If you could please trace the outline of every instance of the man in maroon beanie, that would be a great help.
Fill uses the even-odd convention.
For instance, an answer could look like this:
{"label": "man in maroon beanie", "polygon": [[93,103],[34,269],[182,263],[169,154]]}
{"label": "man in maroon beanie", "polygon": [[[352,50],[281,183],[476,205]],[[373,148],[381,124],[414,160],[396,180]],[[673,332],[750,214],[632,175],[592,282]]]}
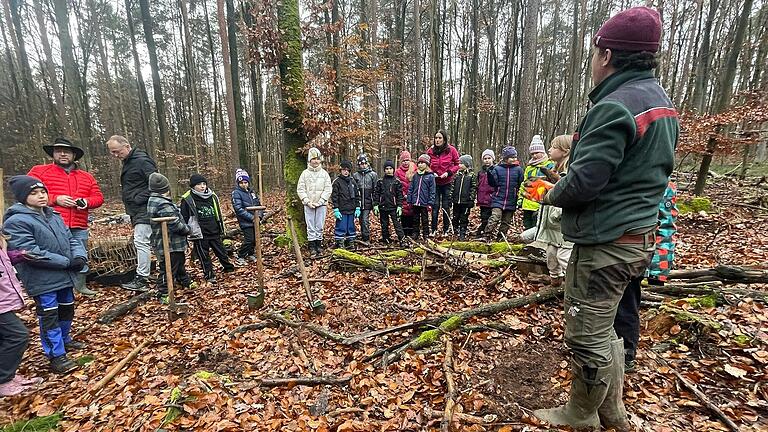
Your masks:
{"label": "man in maroon beanie", "polygon": [[543,203],[563,208],[562,231],[566,239],[575,243],[565,282],[565,341],[571,351],[572,380],[570,398],[566,405],[557,408],[535,410],[535,416],[554,425],[567,425],[579,429],[598,429],[601,424],[608,429],[629,430],[627,415],[622,401],[624,356],[622,339],[617,337],[612,327],[618,304],[630,279],[641,276],[649,263],[654,249],[654,231],[657,221],[657,207],[673,168],[674,152],[679,132],[677,113],[665,92],[659,85],[653,71],[658,65],[657,54],[660,45],[661,21],[657,11],[644,7],[637,7],[619,13],[604,23],[593,39],[592,72],[593,89],[589,95],[592,105],[573,137],[568,173],[542,198]]}

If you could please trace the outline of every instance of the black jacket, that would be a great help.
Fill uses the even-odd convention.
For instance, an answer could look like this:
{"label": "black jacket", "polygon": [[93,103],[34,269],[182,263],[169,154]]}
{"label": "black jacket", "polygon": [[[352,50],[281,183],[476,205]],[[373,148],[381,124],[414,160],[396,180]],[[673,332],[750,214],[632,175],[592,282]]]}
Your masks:
{"label": "black jacket", "polygon": [[470,207],[474,206],[475,199],[477,195],[477,176],[470,170],[457,171],[452,184],[452,190],[451,195],[453,204],[469,205]]}
{"label": "black jacket", "polygon": [[342,214],[354,214],[355,209],[361,206],[360,193],[356,181],[350,176],[345,177],[340,175],[334,181],[332,185],[331,204],[334,209],[338,208]]}
{"label": "black jacket", "polygon": [[150,194],[148,183],[150,174],[157,171],[156,164],[144,150],[135,148],[123,162],[121,177],[122,199],[127,213],[131,218],[132,225],[150,223],[147,213],[147,205]]}
{"label": "black jacket", "polygon": [[385,176],[377,181],[373,197],[374,205],[378,205],[381,210],[389,211],[394,210],[398,207],[402,207],[403,200],[404,200],[402,184],[395,176]]}

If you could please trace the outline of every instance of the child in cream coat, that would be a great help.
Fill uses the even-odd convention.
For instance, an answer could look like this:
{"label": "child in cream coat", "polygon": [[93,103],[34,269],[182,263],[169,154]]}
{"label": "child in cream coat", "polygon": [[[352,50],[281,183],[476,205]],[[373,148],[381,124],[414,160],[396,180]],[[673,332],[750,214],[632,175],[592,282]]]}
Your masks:
{"label": "child in cream coat", "polygon": [[297,186],[297,193],[304,206],[304,212],[307,229],[307,235],[311,256],[320,255],[322,247],[323,229],[327,212],[327,204],[332,192],[332,183],[328,172],[322,168],[322,156],[319,149],[313,147],[308,150],[308,167],[301,173]]}

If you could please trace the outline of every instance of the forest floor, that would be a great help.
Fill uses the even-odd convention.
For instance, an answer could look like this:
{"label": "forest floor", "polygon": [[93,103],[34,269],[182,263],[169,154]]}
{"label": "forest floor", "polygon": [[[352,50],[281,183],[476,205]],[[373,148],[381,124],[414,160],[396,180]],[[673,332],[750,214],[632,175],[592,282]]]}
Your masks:
{"label": "forest floor", "polygon": [[[189,304],[189,316],[168,324],[167,307],[152,299],[110,325],[95,323],[102,312],[131,295],[118,287],[94,286],[100,294],[93,298],[78,297],[74,331],[87,348],[73,355],[84,367],[64,377],[51,374],[41,350],[32,302],[20,315],[33,334],[20,370],[25,375],[45,377],[45,382],[24,396],[0,399],[0,425],[22,421],[4,430],[36,430],[25,420],[60,413],[59,428],[64,431],[247,430],[294,430],[343,431],[440,429],[446,398],[445,339],[451,342],[457,414],[450,429],[470,431],[550,430],[531,417],[532,410],[565,402],[570,378],[563,332],[562,301],[557,299],[471,320],[472,330],[462,329],[447,334],[432,347],[408,352],[385,368],[379,359],[365,360],[378,350],[408,340],[418,333],[406,330],[352,345],[335,342],[305,328],[274,326],[231,335],[238,326],[266,321],[259,314],[272,310],[293,321],[309,322],[347,336],[537,292],[546,285],[515,272],[492,288],[487,282],[503,270],[495,270],[488,280],[459,279],[423,282],[418,275],[385,275],[369,271],[344,272],[331,267],[330,250],[320,260],[305,259],[313,289],[326,307],[325,315],[314,315],[307,304],[293,252],[274,245],[271,239],[286,228],[282,213],[265,225],[266,303],[260,311],[248,312],[245,294],[256,291],[256,265],[238,268],[234,274],[220,275],[216,287],[203,282],[197,265],[187,266],[200,285],[196,290],[181,290],[180,297]],[[692,382],[743,431],[768,431],[768,308],[761,301],[730,296],[717,303],[672,299],[644,308],[637,371],[626,375],[624,401],[638,431],[729,430],[698,397],[684,387],[675,372]],[[767,212],[741,206],[768,192],[734,180],[721,179],[708,188],[715,209],[680,216],[676,264],[679,269],[708,268],[720,264],[766,267],[768,260]],[[266,387],[264,379],[302,376],[343,377],[347,384]],[[150,339],[150,343],[98,393],[90,394],[95,384],[135,347]],[[94,238],[130,233],[128,225],[106,225],[93,228]],[[683,309],[701,320],[687,321],[662,314],[664,306]],[[269,205],[283,202],[280,193],[269,193],[264,201]],[[493,322],[507,325],[504,332],[478,326]],[[326,244],[333,235],[330,214],[326,228]],[[703,324],[709,320],[721,324],[716,330]],[[766,291],[766,285],[752,284],[748,288]]]}

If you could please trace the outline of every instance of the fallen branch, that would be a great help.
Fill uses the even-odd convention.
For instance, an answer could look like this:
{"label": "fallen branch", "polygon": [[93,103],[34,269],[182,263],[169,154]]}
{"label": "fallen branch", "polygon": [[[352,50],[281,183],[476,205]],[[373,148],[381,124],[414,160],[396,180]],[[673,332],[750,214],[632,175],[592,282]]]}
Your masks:
{"label": "fallen branch", "polygon": [[[489,424],[494,423],[498,420],[498,416],[495,414],[487,414],[482,417],[464,413],[454,413],[453,418],[460,421],[464,423],[473,424]],[[428,407],[424,407],[424,412],[426,416],[435,419],[443,417],[444,413],[441,411],[434,410]]]}
{"label": "fallen branch", "polygon": [[428,347],[434,344],[441,335],[447,334],[459,328],[463,321],[457,316],[453,316],[441,322],[438,328],[424,331],[417,337],[413,339],[407,344],[397,349],[390,354],[383,357],[382,362],[384,366],[398,360],[404,352],[410,349],[417,350]]}
{"label": "fallen branch", "polygon": [[352,379],[352,375],[344,377],[322,376],[292,377],[286,378],[266,378],[258,379],[259,385],[265,387],[280,387],[284,386],[293,387],[300,385],[305,386],[330,385],[345,385]]}
{"label": "fallen branch", "polygon": [[445,335],[442,338],[445,344],[445,354],[443,364],[443,368],[446,384],[445,407],[441,424],[441,432],[449,432],[453,418],[453,413],[456,403],[455,401],[456,393],[455,383],[453,375],[453,349],[452,342],[449,336]]}
{"label": "fallen branch", "polygon": [[642,291],[647,292],[661,294],[672,296],[705,295],[716,295],[720,297],[727,295],[752,298],[760,302],[768,303],[768,292],[759,290],[709,287],[705,285],[703,286],[688,286],[682,285],[668,284],[663,286],[652,286],[644,287]]}
{"label": "fallen branch", "polygon": [[95,394],[99,391],[114,378],[123,367],[137,357],[140,352],[147,346],[155,340],[155,338],[166,328],[159,328],[153,335],[145,339],[141,344],[136,347],[107,373],[90,391],[91,394]]}
{"label": "fallen branch", "polygon": [[662,365],[667,367],[680,381],[684,386],[688,389],[708,408],[732,431],[739,432],[740,428],[732,420],[726,416],[724,412],[717,407],[697,386],[686,378],[673,367],[668,364],[663,358],[657,358],[656,361]]}
{"label": "fallen branch", "polygon": [[719,281],[726,283],[768,283],[768,270],[734,266],[721,265],[710,269],[680,270],[674,270],[670,272],[669,279],[688,279],[696,282]]}
{"label": "fallen branch", "polygon": [[382,260],[362,255],[343,249],[335,249],[332,254],[332,265],[344,270],[360,268],[363,268],[379,272],[383,274],[400,274],[405,273],[416,274],[421,273],[421,266],[417,265],[411,266],[392,264]]}
{"label": "fallen branch", "polygon": [[101,324],[111,324],[118,318],[126,314],[151,298],[154,293],[153,291],[147,291],[140,294],[132,296],[127,300],[111,307],[98,318],[97,322]]}
{"label": "fallen branch", "polygon": [[321,326],[309,323],[290,320],[277,313],[271,312],[264,312],[259,316],[263,319],[267,319],[292,328],[304,328],[332,341],[342,343],[346,338],[344,335],[334,332]]}

